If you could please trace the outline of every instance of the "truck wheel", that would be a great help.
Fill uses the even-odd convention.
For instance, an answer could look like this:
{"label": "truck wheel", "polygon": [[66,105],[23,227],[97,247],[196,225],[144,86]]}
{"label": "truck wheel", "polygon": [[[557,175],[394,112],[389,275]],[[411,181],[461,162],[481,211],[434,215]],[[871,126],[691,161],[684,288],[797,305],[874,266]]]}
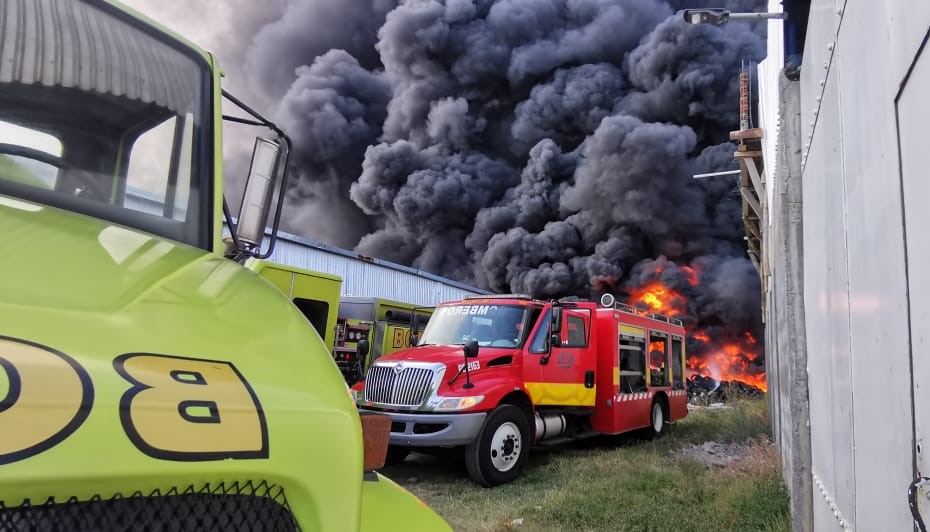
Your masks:
{"label": "truck wheel", "polygon": [[487,487],[492,487],[512,481],[520,474],[525,464],[529,449],[529,425],[522,411],[514,405],[502,405],[490,413],[476,439],[465,447],[465,461],[469,475],[474,481]]}
{"label": "truck wheel", "polygon": [[410,452],[410,449],[406,447],[401,447],[393,445],[389,445],[386,455],[385,462],[386,466],[396,465],[401,463],[406,459]]}
{"label": "truck wheel", "polygon": [[659,400],[653,400],[651,410],[649,432],[652,438],[658,438],[664,433],[665,427],[665,411],[662,402]]}

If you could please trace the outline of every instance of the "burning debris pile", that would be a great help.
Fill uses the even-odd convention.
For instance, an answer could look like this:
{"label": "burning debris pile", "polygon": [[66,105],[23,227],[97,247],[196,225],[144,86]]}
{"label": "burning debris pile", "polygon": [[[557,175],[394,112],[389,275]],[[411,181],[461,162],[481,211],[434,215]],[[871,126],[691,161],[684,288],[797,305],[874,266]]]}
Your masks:
{"label": "burning debris pile", "polygon": [[735,398],[758,398],[763,396],[765,392],[764,388],[760,388],[737,380],[729,381],[721,381],[700,374],[692,373],[688,380],[688,393],[689,403],[704,405],[719,403]]}
{"label": "burning debris pile", "polygon": [[[263,90],[277,105],[277,117],[294,138],[297,176],[288,196],[286,230],[500,292],[528,293],[544,298],[628,292],[635,301],[664,312],[659,303],[675,308],[688,323],[691,372],[763,387],[762,348],[750,341],[761,333],[758,277],[746,256],[739,201],[732,199],[730,178],[694,180],[692,174],[732,169],[734,145],[723,141],[738,124],[738,73],[742,61],[759,61],[765,53],[762,24],[687,25],[679,10],[693,5],[686,0],[363,0],[285,0],[281,18],[263,27],[245,55],[274,86]],[[762,0],[727,0],[722,7],[738,11],[760,10]]]}
{"label": "burning debris pile", "polygon": [[[717,261],[699,260],[688,266],[679,266],[662,257],[656,260],[643,262],[638,266],[627,290],[630,295],[629,304],[646,312],[659,313],[682,320],[687,332],[687,364],[689,375],[689,397],[707,401],[720,400],[735,395],[753,397],[761,396],[766,390],[764,359],[761,346],[756,339],[761,331],[760,310],[746,307],[740,309],[736,303],[741,299],[748,299],[744,290],[758,290],[758,279],[752,282],[745,276],[746,286],[733,286],[730,278],[725,279],[724,285],[734,291],[729,293],[723,291],[718,283],[720,276],[733,276],[732,266]],[[739,310],[739,315],[722,314],[721,309]],[[717,307],[699,302],[712,299]]]}

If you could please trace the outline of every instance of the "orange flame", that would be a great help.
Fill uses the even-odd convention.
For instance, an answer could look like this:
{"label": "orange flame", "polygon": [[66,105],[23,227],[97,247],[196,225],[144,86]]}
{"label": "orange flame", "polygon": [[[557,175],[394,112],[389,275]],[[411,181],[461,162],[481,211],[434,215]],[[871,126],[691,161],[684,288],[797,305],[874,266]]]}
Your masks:
{"label": "orange flame", "polygon": [[659,281],[655,281],[632,291],[630,299],[630,304],[636,307],[646,306],[651,312],[663,314],[672,317],[679,316],[685,313],[686,301],[684,297],[677,292],[666,287]]}
{"label": "orange flame", "polygon": [[[688,356],[687,365],[692,372],[707,376],[719,381],[736,381],[759,388],[763,391],[767,391],[766,377],[764,372],[752,372],[749,364],[758,358],[759,354],[749,349],[737,342],[725,342],[719,346],[703,352],[700,356]],[[690,335],[694,339],[709,342],[708,336],[703,331]]]}
{"label": "orange flame", "polygon": [[665,362],[666,341],[662,340],[660,341],[651,341],[649,344],[649,363],[652,370],[661,370]]}
{"label": "orange flame", "polygon": [[[750,367],[750,363],[756,361],[759,356],[756,338],[748,331],[736,340],[717,343],[703,330],[690,330],[689,336],[706,344],[706,348],[697,350],[699,354],[689,354],[687,365],[691,372],[711,377],[719,381],[738,381],[758,388],[767,391],[765,373]],[[643,315],[649,312],[663,314],[670,317],[683,317],[687,311],[687,300],[684,295],[664,285],[659,279],[631,291],[629,302],[634,307],[649,309]],[[693,286],[697,286],[699,282],[698,272],[689,267],[683,266],[678,268],[685,276],[687,282]],[[651,342],[650,351],[664,352],[663,342]],[[663,270],[664,264],[656,267],[657,274]]]}
{"label": "orange flame", "polygon": [[698,331],[698,332],[691,334],[691,337],[695,339],[699,340],[703,342],[708,343],[711,341],[708,335],[702,331]]}
{"label": "orange flame", "polygon": [[698,276],[694,269],[688,266],[684,266],[679,268],[680,271],[684,273],[687,281],[690,285],[694,286],[698,286]]}

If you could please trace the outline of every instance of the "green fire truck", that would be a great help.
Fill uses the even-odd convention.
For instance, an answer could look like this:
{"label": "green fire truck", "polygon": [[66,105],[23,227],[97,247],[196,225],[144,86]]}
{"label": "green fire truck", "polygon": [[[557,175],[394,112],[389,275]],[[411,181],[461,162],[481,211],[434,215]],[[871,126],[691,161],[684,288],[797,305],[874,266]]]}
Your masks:
{"label": "green fire truck", "polygon": [[410,337],[422,329],[428,321],[433,309],[380,298],[356,297],[343,297],[340,301],[334,356],[349,385],[362,379],[370,364],[381,357],[412,345]]}
{"label": "green fire truck", "polygon": [[[275,238],[262,242],[266,222],[276,230],[286,183],[289,142],[281,130],[221,89],[219,69],[209,54],[118,4],[101,0],[0,0],[0,271],[0,530],[448,530],[448,525],[415,497],[373,470],[384,459],[387,417],[360,416],[328,348],[294,304],[242,263],[269,255]],[[261,128],[231,246],[222,240],[223,219],[232,222],[222,191],[222,98],[243,110],[235,120]]]}
{"label": "green fire truck", "polygon": [[347,383],[351,385],[360,380],[371,362],[385,355],[410,346],[411,331],[421,330],[428,321],[432,308],[378,298],[356,297],[340,297],[342,279],[338,276],[264,260],[250,259],[245,265],[268,280],[291,300],[323,339]]}

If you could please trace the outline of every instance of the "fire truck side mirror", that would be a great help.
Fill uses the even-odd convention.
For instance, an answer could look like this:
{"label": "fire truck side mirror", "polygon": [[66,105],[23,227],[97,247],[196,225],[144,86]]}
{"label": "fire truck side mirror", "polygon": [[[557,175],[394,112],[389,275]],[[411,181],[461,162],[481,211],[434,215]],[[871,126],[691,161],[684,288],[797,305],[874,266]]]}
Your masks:
{"label": "fire truck side mirror", "polygon": [[551,313],[551,323],[550,330],[552,334],[557,334],[561,332],[562,318],[562,307],[558,306],[553,306]]}
{"label": "fire truck side mirror", "polygon": [[559,333],[552,333],[550,336],[550,340],[549,342],[551,347],[561,347],[561,337]]}
{"label": "fire truck side mirror", "polygon": [[282,149],[280,144],[275,140],[258,137],[255,142],[249,174],[246,183],[236,227],[236,235],[240,241],[256,249],[260,248],[263,239],[267,221],[272,208],[272,201],[276,186],[280,183],[279,170]]}
{"label": "fire truck side mirror", "polygon": [[477,340],[468,340],[463,347],[464,354],[466,358],[476,358],[478,355],[478,350],[479,348]]}
{"label": "fire truck side mirror", "polygon": [[412,347],[417,345],[419,340],[418,335],[417,335],[415,330],[412,330],[409,335],[408,340],[408,344],[411,348]]}

